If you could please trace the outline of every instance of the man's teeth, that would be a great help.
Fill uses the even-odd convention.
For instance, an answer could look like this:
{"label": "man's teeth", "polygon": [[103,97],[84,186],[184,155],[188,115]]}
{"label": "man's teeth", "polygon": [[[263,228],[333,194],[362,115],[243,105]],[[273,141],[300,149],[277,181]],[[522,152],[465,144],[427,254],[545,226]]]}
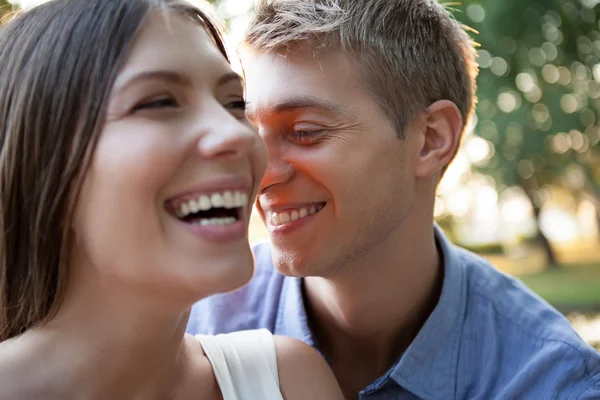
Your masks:
{"label": "man's teeth", "polygon": [[295,221],[313,214],[321,210],[325,205],[314,206],[297,209],[271,213],[270,220],[271,225],[276,226],[282,225],[291,222]]}
{"label": "man's teeth", "polygon": [[[248,197],[247,193],[240,191],[224,191],[226,192],[214,193],[205,195],[201,195],[196,199],[192,199],[181,204],[177,212],[179,217],[182,218],[199,211],[207,211],[213,208],[223,208],[230,209],[243,207],[247,205],[248,201]],[[209,220],[219,220],[217,217]]]}

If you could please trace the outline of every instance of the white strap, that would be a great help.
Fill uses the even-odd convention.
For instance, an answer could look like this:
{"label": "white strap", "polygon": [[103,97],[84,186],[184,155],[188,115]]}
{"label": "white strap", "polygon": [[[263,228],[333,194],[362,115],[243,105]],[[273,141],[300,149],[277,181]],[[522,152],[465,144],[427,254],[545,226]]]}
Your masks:
{"label": "white strap", "polygon": [[283,400],[279,387],[276,354],[273,336],[268,330],[260,330],[244,331],[215,336],[201,335],[196,336],[211,364],[218,384],[221,390],[224,400],[253,400],[257,399],[272,400]]}

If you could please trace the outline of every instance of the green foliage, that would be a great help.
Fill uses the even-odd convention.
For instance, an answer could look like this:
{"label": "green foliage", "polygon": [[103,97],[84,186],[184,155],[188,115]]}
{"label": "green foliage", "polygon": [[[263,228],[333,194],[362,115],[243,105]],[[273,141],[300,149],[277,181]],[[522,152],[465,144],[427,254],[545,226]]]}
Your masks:
{"label": "green foliage", "polygon": [[455,14],[457,19],[478,31],[474,38],[481,46],[479,50],[480,74],[478,81],[478,122],[475,133],[494,145],[494,156],[476,166],[479,171],[494,178],[499,187],[528,184],[525,189],[538,189],[547,184],[564,184],[572,190],[581,190],[586,182],[597,186],[600,131],[597,124],[600,107],[600,36],[598,18],[600,11],[595,0],[467,0]]}
{"label": "green foliage", "polygon": [[502,255],[504,252],[504,248],[501,244],[497,243],[493,243],[477,245],[472,245],[467,243],[455,242],[455,243],[464,248],[475,253],[485,255]]}
{"label": "green foliage", "polygon": [[600,265],[596,264],[567,264],[564,269],[556,270],[548,270],[532,275],[521,276],[520,279],[534,291],[556,307],[565,311],[569,311],[573,309],[592,309],[596,311],[600,310]]}
{"label": "green foliage", "polygon": [[0,0],[0,24],[3,24],[10,15],[19,8],[18,6],[6,0]]}
{"label": "green foliage", "polygon": [[12,5],[10,4],[5,0],[0,0],[0,18],[1,18],[8,13],[12,11]]}

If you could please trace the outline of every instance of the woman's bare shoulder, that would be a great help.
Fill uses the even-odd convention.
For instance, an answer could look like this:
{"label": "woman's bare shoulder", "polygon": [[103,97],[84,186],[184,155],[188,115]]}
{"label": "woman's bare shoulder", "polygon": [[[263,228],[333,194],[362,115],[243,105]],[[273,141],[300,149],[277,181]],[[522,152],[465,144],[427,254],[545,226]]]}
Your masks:
{"label": "woman's bare shoulder", "polygon": [[312,348],[304,343],[292,338],[281,336],[274,336],[275,343],[281,391],[286,400],[304,399],[343,400],[343,396],[332,372],[321,355]]}
{"label": "woman's bare shoulder", "polygon": [[28,398],[40,398],[44,392],[40,389],[39,381],[33,378],[38,375],[32,371],[33,368],[30,351],[17,340],[13,339],[8,340],[0,343],[0,399],[5,400],[14,400]]}

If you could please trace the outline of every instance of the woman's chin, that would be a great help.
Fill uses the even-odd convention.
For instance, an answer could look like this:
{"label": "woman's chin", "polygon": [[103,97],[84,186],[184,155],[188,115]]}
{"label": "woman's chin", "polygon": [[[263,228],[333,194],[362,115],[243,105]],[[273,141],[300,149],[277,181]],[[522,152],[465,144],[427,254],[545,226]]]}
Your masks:
{"label": "woman's chin", "polygon": [[248,251],[233,257],[229,257],[223,256],[211,263],[207,261],[196,263],[193,274],[184,278],[182,284],[189,288],[196,293],[197,300],[213,295],[233,291],[242,287],[250,281],[254,272],[254,260],[252,254],[248,248]]}

